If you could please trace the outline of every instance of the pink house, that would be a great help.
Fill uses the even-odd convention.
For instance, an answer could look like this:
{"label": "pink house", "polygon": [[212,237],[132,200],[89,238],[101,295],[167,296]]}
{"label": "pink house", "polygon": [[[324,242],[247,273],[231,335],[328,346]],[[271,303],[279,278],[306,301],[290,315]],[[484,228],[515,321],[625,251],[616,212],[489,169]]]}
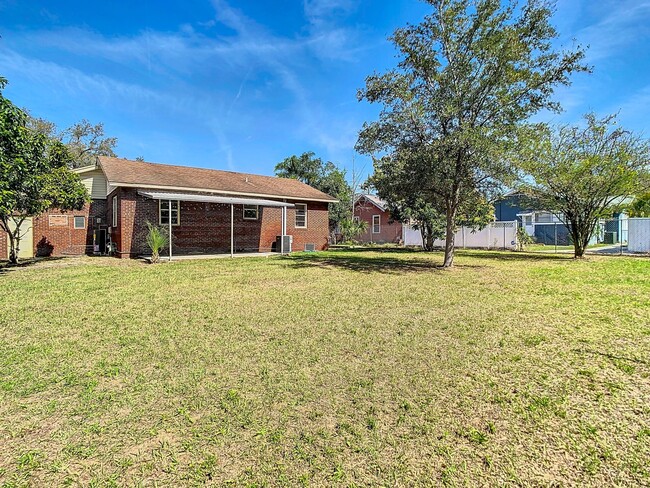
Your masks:
{"label": "pink house", "polygon": [[356,239],[363,243],[390,244],[402,244],[404,239],[403,223],[391,220],[390,212],[387,210],[386,203],[377,196],[369,194],[364,194],[359,196],[355,204],[354,215],[354,219],[367,222],[367,230]]}

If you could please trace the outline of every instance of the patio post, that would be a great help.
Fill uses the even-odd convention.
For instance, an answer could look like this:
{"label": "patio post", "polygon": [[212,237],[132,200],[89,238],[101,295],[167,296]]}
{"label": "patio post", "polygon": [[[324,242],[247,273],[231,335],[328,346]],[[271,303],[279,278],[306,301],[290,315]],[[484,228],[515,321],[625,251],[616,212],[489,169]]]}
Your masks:
{"label": "patio post", "polygon": [[172,260],[172,203],[171,199],[169,200],[168,201],[168,212],[169,234],[169,262],[173,261]]}
{"label": "patio post", "polygon": [[231,204],[231,235],[230,250],[231,258],[234,257],[234,204]]}

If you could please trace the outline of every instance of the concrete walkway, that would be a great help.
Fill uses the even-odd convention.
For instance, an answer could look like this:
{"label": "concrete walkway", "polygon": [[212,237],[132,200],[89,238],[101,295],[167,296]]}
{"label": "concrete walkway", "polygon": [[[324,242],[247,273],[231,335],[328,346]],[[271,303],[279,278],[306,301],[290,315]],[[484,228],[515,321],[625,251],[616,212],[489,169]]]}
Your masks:
{"label": "concrete walkway", "polygon": [[[219,253],[217,254],[199,254],[177,255],[172,255],[172,262],[179,261],[209,259],[231,258],[230,253]],[[246,253],[236,253],[231,257],[235,258],[258,257],[267,257],[280,256],[280,253],[274,252],[248,252]],[[160,256],[160,261],[165,262],[169,261],[168,256]],[[142,259],[150,261],[151,256],[141,256]]]}

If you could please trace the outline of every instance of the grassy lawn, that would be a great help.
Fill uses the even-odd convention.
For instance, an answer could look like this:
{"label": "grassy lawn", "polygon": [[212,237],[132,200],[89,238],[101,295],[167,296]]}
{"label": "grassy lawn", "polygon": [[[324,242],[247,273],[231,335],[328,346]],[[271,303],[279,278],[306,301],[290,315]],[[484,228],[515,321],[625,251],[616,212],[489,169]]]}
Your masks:
{"label": "grassy lawn", "polygon": [[578,262],[565,255],[459,252],[456,270],[437,269],[442,255],[411,252],[340,251],[283,258],[191,261],[153,266],[110,259],[87,259],[47,262],[0,274],[0,486],[224,485],[270,486],[283,485],[505,485],[650,485],[650,259],[595,256]]}

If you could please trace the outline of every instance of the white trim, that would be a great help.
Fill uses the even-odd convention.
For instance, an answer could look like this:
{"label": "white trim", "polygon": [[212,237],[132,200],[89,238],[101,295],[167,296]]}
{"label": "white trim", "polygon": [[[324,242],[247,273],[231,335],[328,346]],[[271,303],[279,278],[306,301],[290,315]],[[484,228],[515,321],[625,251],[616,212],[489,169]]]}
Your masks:
{"label": "white trim", "polygon": [[[374,234],[379,234],[381,231],[381,215],[373,215],[372,218],[372,222],[371,233]],[[375,231],[375,221],[374,223],[375,217],[379,218],[378,219],[378,224],[377,222],[378,229],[379,230]]]}
{"label": "white trim", "polygon": [[293,207],[294,205],[289,203],[272,200],[259,199],[255,198],[227,197],[212,195],[206,195],[191,193],[171,193],[147,191],[138,190],[138,194],[147,198],[158,200],[170,200],[188,201],[210,203],[221,203],[239,205],[253,205],[275,207]]}
{"label": "white trim", "polygon": [[112,199],[112,227],[116,228],[118,225],[118,196],[113,194]]}
{"label": "white trim", "polygon": [[[295,206],[296,210],[294,218],[294,227],[298,229],[306,229],[308,226],[308,207],[306,203],[296,203]],[[300,206],[304,206],[304,217],[305,221],[304,226],[300,226],[296,223],[298,215],[298,207]]]}
{"label": "white trim", "polygon": [[[73,228],[76,229],[85,229],[86,227],[86,217],[84,216],[73,216]],[[76,225],[77,221],[78,218],[83,219],[83,224],[80,228]]]}
{"label": "white trim", "polygon": [[73,168],[71,171],[74,173],[80,174],[93,171],[96,170],[102,170],[96,165],[89,165],[91,166],[86,166],[77,168]]}
{"label": "white trim", "polygon": [[[246,204],[242,204],[242,216],[243,220],[245,220],[254,221],[259,220],[259,205]],[[255,209],[255,217],[246,217],[246,211],[249,210],[249,211],[253,209],[249,208],[245,208],[247,207],[254,207]]]}
{"label": "white trim", "polygon": [[[164,224],[162,222],[162,203],[164,202],[168,205],[173,204],[175,201],[177,208],[177,216],[176,223],[170,224],[173,226],[180,226],[180,201],[172,199],[170,200],[159,200],[159,225],[168,225],[170,223]],[[169,210],[169,222],[171,222],[172,218],[172,209],[170,206]]]}
{"label": "white trim", "polygon": [[305,197],[301,197],[278,195],[255,193],[221,190],[197,188],[181,187],[159,185],[135,184],[116,182],[108,180],[108,185],[115,187],[143,188],[164,190],[181,191],[198,192],[211,193],[223,195],[234,195],[254,197],[273,198],[279,198],[297,201],[314,201],[318,202],[335,203],[339,201],[336,199],[320,199]]}

